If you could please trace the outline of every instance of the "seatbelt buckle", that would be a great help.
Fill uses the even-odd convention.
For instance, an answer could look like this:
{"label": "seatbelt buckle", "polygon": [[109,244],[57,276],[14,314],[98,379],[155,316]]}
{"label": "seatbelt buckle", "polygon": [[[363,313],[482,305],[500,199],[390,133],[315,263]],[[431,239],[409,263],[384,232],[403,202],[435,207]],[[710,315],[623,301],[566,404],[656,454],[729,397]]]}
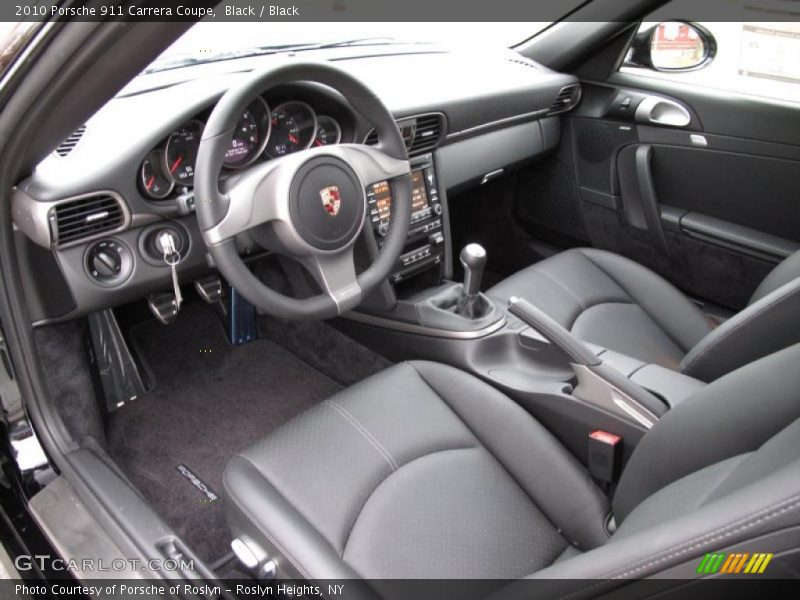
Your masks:
{"label": "seatbelt buckle", "polygon": [[589,434],[588,457],[588,465],[591,476],[600,481],[610,483],[616,478],[620,460],[622,444],[622,437],[618,435],[602,430],[595,430]]}

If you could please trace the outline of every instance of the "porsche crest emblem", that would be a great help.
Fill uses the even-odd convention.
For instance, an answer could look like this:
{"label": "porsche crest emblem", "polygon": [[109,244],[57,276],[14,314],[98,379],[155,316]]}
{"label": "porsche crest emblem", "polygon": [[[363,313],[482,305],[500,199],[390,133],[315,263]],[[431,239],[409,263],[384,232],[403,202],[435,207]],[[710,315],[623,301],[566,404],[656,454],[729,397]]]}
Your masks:
{"label": "porsche crest emblem", "polygon": [[329,215],[336,216],[340,210],[341,200],[339,189],[335,184],[324,188],[319,191],[320,197],[324,208]]}

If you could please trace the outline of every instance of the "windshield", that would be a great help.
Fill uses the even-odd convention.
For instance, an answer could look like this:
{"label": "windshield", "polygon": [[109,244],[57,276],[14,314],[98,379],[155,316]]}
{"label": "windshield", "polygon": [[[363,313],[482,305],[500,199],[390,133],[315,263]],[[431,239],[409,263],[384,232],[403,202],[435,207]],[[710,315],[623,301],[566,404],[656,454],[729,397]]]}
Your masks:
{"label": "windshield", "polygon": [[198,22],[154,61],[145,72],[151,72],[191,64],[266,52],[319,47],[321,45],[373,45],[427,43],[441,45],[452,48],[462,47],[470,50],[509,47],[519,43],[541,31],[552,23],[547,22],[472,23],[392,22],[314,23],[310,22],[280,23],[224,22]]}

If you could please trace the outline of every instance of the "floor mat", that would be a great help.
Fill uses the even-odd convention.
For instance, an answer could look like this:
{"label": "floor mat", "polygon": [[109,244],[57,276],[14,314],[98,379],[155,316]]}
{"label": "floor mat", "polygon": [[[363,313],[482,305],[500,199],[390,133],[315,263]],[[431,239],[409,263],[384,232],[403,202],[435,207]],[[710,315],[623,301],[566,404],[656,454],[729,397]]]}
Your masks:
{"label": "floor mat", "polygon": [[244,346],[229,347],[211,309],[204,305],[186,305],[175,323],[167,326],[152,322],[136,327],[132,333],[133,340],[155,376],[158,385],[154,390],[112,414],[108,434],[110,454],[161,516],[207,561],[213,562],[229,552],[230,537],[224,518],[222,491],[222,471],[231,457],[296,415],[340,390],[341,386],[272,341],[263,339]]}

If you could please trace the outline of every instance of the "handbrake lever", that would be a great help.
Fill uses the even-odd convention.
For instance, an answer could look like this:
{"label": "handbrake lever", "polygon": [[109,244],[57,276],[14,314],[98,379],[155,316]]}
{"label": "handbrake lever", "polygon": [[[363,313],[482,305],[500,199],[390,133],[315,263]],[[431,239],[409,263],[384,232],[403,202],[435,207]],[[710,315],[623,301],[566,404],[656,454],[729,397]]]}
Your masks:
{"label": "handbrake lever", "polygon": [[577,377],[578,383],[573,393],[575,397],[587,402],[595,404],[634,421],[648,429],[652,427],[658,419],[667,409],[664,403],[647,390],[602,361],[589,347],[551,317],[526,300],[511,296],[508,306],[509,311],[539,333],[568,357]]}

